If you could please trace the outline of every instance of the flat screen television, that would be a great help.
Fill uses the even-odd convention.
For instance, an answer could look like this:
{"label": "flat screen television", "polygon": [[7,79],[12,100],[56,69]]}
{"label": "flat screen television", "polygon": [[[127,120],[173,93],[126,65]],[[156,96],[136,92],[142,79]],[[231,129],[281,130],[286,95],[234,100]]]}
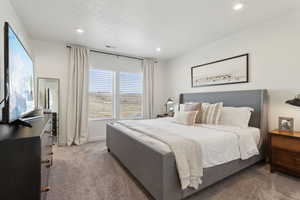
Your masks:
{"label": "flat screen television", "polygon": [[4,86],[5,104],[3,109],[2,118],[2,122],[10,123],[19,119],[25,117],[31,113],[35,110],[34,91],[34,65],[32,59],[23,45],[16,34],[8,23],[5,23],[4,28],[4,64],[5,62],[4,70],[4,74],[5,88]]}

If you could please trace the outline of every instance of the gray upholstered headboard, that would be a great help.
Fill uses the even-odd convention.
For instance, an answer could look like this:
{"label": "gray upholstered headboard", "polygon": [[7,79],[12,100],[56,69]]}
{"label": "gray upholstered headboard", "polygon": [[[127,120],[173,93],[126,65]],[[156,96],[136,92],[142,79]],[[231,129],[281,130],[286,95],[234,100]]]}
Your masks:
{"label": "gray upholstered headboard", "polygon": [[245,106],[253,108],[254,112],[252,113],[251,118],[249,124],[250,126],[259,128],[266,131],[267,129],[267,90],[246,90],[244,91],[237,91],[219,92],[197,93],[192,93],[180,94],[180,98],[179,103],[198,102],[207,102],[212,103],[223,102],[225,106],[244,107]]}

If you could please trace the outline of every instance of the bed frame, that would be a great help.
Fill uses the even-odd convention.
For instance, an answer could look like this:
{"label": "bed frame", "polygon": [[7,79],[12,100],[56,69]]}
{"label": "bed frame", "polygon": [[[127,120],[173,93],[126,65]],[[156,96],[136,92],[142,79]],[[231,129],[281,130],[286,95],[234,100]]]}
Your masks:
{"label": "bed frame", "polygon": [[261,132],[260,155],[255,156],[247,160],[236,160],[220,165],[209,168],[204,168],[204,175],[202,178],[203,183],[199,186],[198,190],[190,189],[182,190],[177,172],[174,154],[163,152],[153,148],[148,144],[140,141],[131,136],[124,133],[111,124],[107,124],[107,146],[112,155],[118,159],[121,163],[141,184],[151,196],[157,200],[181,200],[223,179],[264,159],[267,130],[267,94],[266,90],[250,90],[248,91],[214,92],[210,93],[192,93],[180,95],[180,103],[195,102],[211,102],[209,103],[223,102],[225,106],[234,106],[239,107],[246,106],[254,108],[254,112],[251,117],[250,122],[250,126],[260,128]]}

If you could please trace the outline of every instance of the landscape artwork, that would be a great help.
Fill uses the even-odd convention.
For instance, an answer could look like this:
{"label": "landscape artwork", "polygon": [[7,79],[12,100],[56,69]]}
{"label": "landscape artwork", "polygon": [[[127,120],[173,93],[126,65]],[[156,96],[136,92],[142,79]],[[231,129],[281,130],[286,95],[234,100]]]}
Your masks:
{"label": "landscape artwork", "polygon": [[222,85],[229,84],[244,83],[248,82],[249,78],[248,76],[248,72],[249,54],[245,54],[237,56],[217,61],[192,67],[191,71],[191,75],[192,87],[200,87],[209,86]]}

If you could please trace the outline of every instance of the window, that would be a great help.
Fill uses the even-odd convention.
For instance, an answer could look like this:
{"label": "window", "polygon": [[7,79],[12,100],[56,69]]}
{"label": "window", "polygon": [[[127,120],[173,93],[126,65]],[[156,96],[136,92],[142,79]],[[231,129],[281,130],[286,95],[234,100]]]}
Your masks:
{"label": "window", "polygon": [[89,73],[89,119],[134,119],[142,117],[142,104],[143,84],[143,80],[142,73],[130,72],[121,72],[106,70],[95,68],[90,68]]}
{"label": "window", "polygon": [[89,118],[96,119],[94,118],[99,118],[103,119],[106,118],[113,118],[114,115],[113,110],[113,74],[114,72],[106,70],[94,69],[93,68],[89,70]]}
{"label": "window", "polygon": [[133,118],[141,118],[142,116],[142,93],[143,89],[142,84],[142,74],[140,73],[119,72],[120,90],[120,117],[121,119],[126,118],[124,119]]}

